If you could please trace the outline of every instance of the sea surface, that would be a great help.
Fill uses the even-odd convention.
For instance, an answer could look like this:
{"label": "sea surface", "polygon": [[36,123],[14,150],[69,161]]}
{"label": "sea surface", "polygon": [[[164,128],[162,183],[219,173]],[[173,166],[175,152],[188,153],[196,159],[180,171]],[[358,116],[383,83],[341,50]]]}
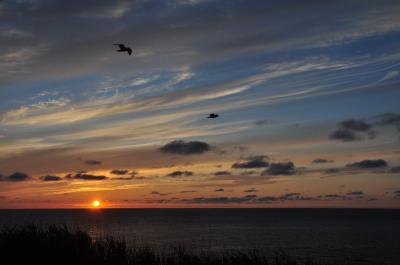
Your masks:
{"label": "sea surface", "polygon": [[79,228],[87,231],[96,239],[108,235],[124,239],[130,244],[143,244],[162,249],[174,246],[180,245],[194,251],[209,250],[213,251],[239,249],[257,249],[269,253],[282,250],[292,255],[302,257],[310,257],[337,264],[375,264],[380,265],[389,264],[393,265],[400,264],[400,210],[382,209],[125,209],[75,210],[0,210],[0,226],[21,224],[34,222],[42,225],[55,224],[65,224],[73,229]]}

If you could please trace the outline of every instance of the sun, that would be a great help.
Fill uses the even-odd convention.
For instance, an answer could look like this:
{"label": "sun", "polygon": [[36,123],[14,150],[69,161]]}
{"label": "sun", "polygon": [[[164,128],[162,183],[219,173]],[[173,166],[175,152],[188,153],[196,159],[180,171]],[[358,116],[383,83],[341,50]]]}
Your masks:
{"label": "sun", "polygon": [[92,207],[95,208],[99,208],[101,206],[101,202],[98,200],[93,200],[92,203]]}

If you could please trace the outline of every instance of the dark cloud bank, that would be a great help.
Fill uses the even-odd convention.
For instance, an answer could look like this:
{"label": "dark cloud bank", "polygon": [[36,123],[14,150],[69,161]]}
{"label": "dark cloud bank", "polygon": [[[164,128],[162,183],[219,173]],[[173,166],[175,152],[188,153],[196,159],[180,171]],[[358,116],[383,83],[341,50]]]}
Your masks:
{"label": "dark cloud bank", "polygon": [[105,176],[101,175],[95,175],[83,173],[79,173],[75,174],[69,174],[64,177],[67,179],[71,179],[88,180],[102,180],[109,179]]}
{"label": "dark cloud bank", "polygon": [[[251,156],[244,159],[246,161],[237,162],[232,165],[232,168],[237,169],[252,169],[265,168],[261,173],[262,176],[273,175],[292,175],[297,173],[295,165],[292,161],[284,162],[270,163],[266,160],[270,158],[261,154],[257,156]],[[253,173],[255,172],[250,172]]]}
{"label": "dark cloud bank", "polygon": [[21,181],[25,181],[30,179],[32,178],[28,175],[24,173],[20,172],[16,172],[8,176],[4,176],[0,175],[0,180],[3,181],[17,182]]}
{"label": "dark cloud bank", "polygon": [[377,124],[383,126],[396,126],[399,131],[400,129],[400,114],[393,113],[387,112],[388,113],[384,113],[377,116],[378,119]]}
{"label": "dark cloud bank", "polygon": [[292,175],[296,173],[296,171],[295,166],[293,162],[289,161],[290,162],[275,163],[271,163],[269,167],[269,168],[262,172],[262,175]]}
{"label": "dark cloud bank", "polygon": [[218,171],[213,174],[216,176],[228,176],[232,174],[228,171]]}
{"label": "dark cloud bank", "polygon": [[168,177],[175,177],[188,176],[192,176],[194,173],[191,171],[175,171],[173,172],[172,172],[166,175]]}
{"label": "dark cloud bank", "polygon": [[60,181],[64,178],[58,176],[52,175],[45,175],[47,176],[42,176],[40,179],[43,181],[47,182],[51,181],[49,182],[54,181]]}
{"label": "dark cloud bank", "polygon": [[370,139],[375,138],[375,133],[372,129],[372,125],[360,119],[347,119],[338,123],[338,129],[331,133],[330,139],[336,140],[340,140],[345,142],[348,141],[353,141],[364,140],[366,136]]}
{"label": "dark cloud bank", "polygon": [[363,160],[358,162],[352,163],[346,165],[347,168],[383,168],[388,166],[388,164],[385,160],[381,159],[377,159],[375,160]]}
{"label": "dark cloud bank", "polygon": [[[260,197],[254,194],[242,196],[234,197],[221,196],[219,197],[198,197],[190,199],[185,199],[179,200],[179,202],[186,203],[203,203],[207,204],[218,203],[224,204],[237,203],[275,203],[291,201],[317,201],[356,200],[364,199],[364,195],[363,191],[353,191],[355,192],[350,192],[345,195],[335,194],[330,194],[314,196],[306,196],[296,192],[286,194],[278,196],[262,196]],[[372,201],[370,197],[366,201]],[[399,197],[400,199],[400,191],[398,191]],[[224,189],[218,189],[222,191]]]}
{"label": "dark cloud bank", "polygon": [[316,158],[311,162],[315,164],[326,163],[332,163],[335,161],[323,158]]}
{"label": "dark cloud bank", "polygon": [[186,142],[182,140],[175,140],[163,146],[159,149],[161,152],[175,154],[184,155],[201,154],[205,152],[210,151],[211,148],[209,144],[204,142],[198,141],[190,141]]}
{"label": "dark cloud bank", "polygon": [[115,169],[109,172],[112,174],[117,175],[124,175],[128,173],[130,171],[123,169]]}
{"label": "dark cloud bank", "polygon": [[237,162],[232,165],[232,168],[241,169],[260,168],[268,167],[269,165],[270,164],[266,161],[268,158],[269,157],[262,155],[258,155],[260,156],[251,156],[247,158],[243,159],[247,161],[241,162]]}
{"label": "dark cloud bank", "polygon": [[388,112],[375,116],[375,122],[369,123],[362,119],[347,119],[342,121],[338,123],[338,128],[334,131],[333,131],[329,137],[333,140],[338,140],[346,142],[353,141],[358,141],[368,139],[373,139],[376,137],[376,133],[373,129],[378,126],[382,127],[391,126],[395,126],[399,132],[400,130],[400,114]]}

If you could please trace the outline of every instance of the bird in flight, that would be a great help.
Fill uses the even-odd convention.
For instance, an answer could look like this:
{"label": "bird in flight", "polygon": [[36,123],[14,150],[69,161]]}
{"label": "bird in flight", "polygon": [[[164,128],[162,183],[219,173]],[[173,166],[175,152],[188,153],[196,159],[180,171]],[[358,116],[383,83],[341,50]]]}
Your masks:
{"label": "bird in flight", "polygon": [[209,118],[213,119],[219,117],[219,115],[214,113],[210,113],[212,114],[208,114],[210,115],[206,118],[208,118],[211,119]]}
{"label": "bird in flight", "polygon": [[132,54],[132,50],[131,48],[126,46],[123,44],[112,44],[119,47],[119,51],[118,49],[117,52],[128,52],[129,56],[130,55]]}

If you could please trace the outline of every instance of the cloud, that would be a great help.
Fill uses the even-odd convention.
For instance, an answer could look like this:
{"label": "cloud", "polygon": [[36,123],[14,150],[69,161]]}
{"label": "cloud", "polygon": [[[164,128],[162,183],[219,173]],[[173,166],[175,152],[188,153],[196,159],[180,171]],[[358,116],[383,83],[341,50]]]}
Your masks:
{"label": "cloud", "polygon": [[329,174],[331,174],[338,173],[340,170],[336,168],[331,168],[324,170],[324,173]]}
{"label": "cloud", "polygon": [[97,160],[85,160],[85,163],[88,165],[98,165],[102,164],[102,162]]}
{"label": "cloud", "polygon": [[[149,69],[171,67],[171,62],[178,66],[216,60],[252,50],[275,52],[289,47],[306,47],[346,40],[351,40],[397,29],[399,22],[394,18],[398,7],[388,8],[386,4],[379,7],[369,4],[363,4],[355,10],[352,5],[343,3],[338,5],[305,4],[302,10],[284,7],[283,4],[273,4],[263,1],[257,4],[240,1],[230,4],[206,5],[188,9],[177,9],[173,12],[166,3],[156,4],[148,3],[138,10],[129,7],[126,1],[96,1],[96,5],[87,3],[68,6],[57,2],[43,1],[47,4],[40,4],[35,10],[14,8],[7,17],[5,24],[13,25],[12,18],[16,16],[23,18],[20,23],[24,25],[37,18],[42,21],[35,29],[35,36],[46,33],[49,44],[49,51],[34,61],[30,67],[29,75],[39,79],[50,70],[55,73],[53,79],[62,76],[93,74],[102,70],[107,74],[117,66],[121,69],[132,69],[125,60],[119,61],[120,56],[109,56],[104,45],[118,39],[135,44],[140,53],[148,50],[157,52],[142,63],[132,62],[134,67]],[[307,17],[310,12],[324,17],[320,20],[325,25],[315,28],[315,24],[309,24],[300,17]],[[88,17],[97,19],[83,27],[71,27],[71,21],[82,20],[86,21]],[[116,27],[114,23],[105,23],[102,18],[121,18],[124,26]],[[56,30],[48,30],[45,25],[49,25],[55,16],[60,23]],[[291,19],[282,24],[275,15],[282,11]],[[58,32],[68,32],[72,38],[66,42]],[[303,27],[302,34],[293,34],[293,26]],[[279,25],[271,30],[259,25]],[[11,78],[21,80],[21,75],[16,75]],[[223,36],[218,32],[222,30],[228,32]],[[340,5],[345,12],[337,12]],[[302,16],[292,15],[301,12]],[[341,23],[332,23],[340,19]],[[96,27],[99,23],[105,27]],[[196,22],[190,19],[196,17]],[[182,42],[181,36],[186,36]],[[132,19],[137,16],[141,19]],[[146,35],[140,33],[146,31]]]}
{"label": "cloud", "polygon": [[292,175],[296,173],[295,166],[293,162],[290,161],[285,163],[284,162],[280,163],[271,163],[269,167],[269,168],[262,172],[262,175]]}
{"label": "cloud", "polygon": [[260,120],[253,123],[257,126],[265,126],[269,124],[269,121],[267,120]]}
{"label": "cloud", "polygon": [[239,174],[242,176],[251,175],[260,174],[256,171],[254,170],[250,170],[248,171],[244,171]]}
{"label": "cloud", "polygon": [[184,190],[179,193],[194,193],[198,191],[195,190]]}
{"label": "cloud", "polygon": [[124,175],[128,173],[129,171],[130,170],[120,169],[115,169],[109,172],[112,174],[117,175]]}
{"label": "cloud", "polygon": [[136,179],[134,176],[131,176],[127,177],[116,177],[109,179],[112,180],[121,180],[125,181],[126,180],[141,179],[140,177],[136,177]]}
{"label": "cloud", "polygon": [[256,195],[245,195],[247,196],[239,197],[200,197],[194,198],[186,202],[199,203],[240,203],[247,202],[251,201],[257,197]]}
{"label": "cloud", "polygon": [[173,194],[171,193],[163,193],[156,191],[152,191],[151,194],[154,195],[165,196]]}
{"label": "cloud", "polygon": [[[377,172],[382,173],[396,173],[400,172],[400,167],[389,167],[389,163],[385,160],[381,159],[365,159],[367,160],[362,160],[357,162],[349,163],[343,167],[341,168],[332,168],[317,170],[313,170],[309,171],[310,173],[314,172],[321,172],[325,174],[334,174],[342,172],[342,173],[346,175],[349,174],[358,174],[363,172],[364,171],[369,171],[377,173]],[[379,171],[375,170],[377,169],[382,169]]]}
{"label": "cloud", "polygon": [[[304,196],[299,193],[289,193],[279,197],[279,200],[283,202],[286,201],[317,201],[336,200],[352,200],[352,197],[350,196],[334,194],[320,195],[314,197],[312,196]],[[354,198],[358,198],[360,197],[356,197]]]}
{"label": "cloud", "polygon": [[140,173],[138,171],[132,170],[129,174],[132,176],[136,176]]}
{"label": "cloud", "polygon": [[393,78],[399,75],[399,71],[393,70],[395,71],[391,71],[384,76],[383,78],[378,81],[378,82],[382,82]]}
{"label": "cloud", "polygon": [[254,188],[250,188],[252,189],[244,190],[244,192],[249,193],[257,192],[258,191]]}
{"label": "cloud", "polygon": [[354,192],[349,192],[345,195],[354,196],[363,196],[364,194],[364,192],[362,191],[352,191]]}
{"label": "cloud", "polygon": [[345,142],[362,140],[362,138],[358,136],[352,131],[348,129],[337,129],[330,135],[330,139],[335,140],[340,140]]}
{"label": "cloud", "polygon": [[292,193],[287,193],[280,197],[280,198],[285,199],[293,198],[294,197],[301,196],[301,193],[294,192]]}
{"label": "cloud", "polygon": [[396,126],[399,131],[400,129],[400,114],[393,113],[389,112],[385,113],[384,113],[377,116],[378,119],[377,124],[381,126]]}
{"label": "cloud", "polygon": [[322,163],[333,163],[334,161],[329,159],[321,158],[316,158],[311,162],[313,163],[317,163],[315,164]]}
{"label": "cloud", "polygon": [[18,172],[16,172],[8,176],[1,176],[0,174],[0,180],[3,181],[17,182],[29,180],[31,177],[28,175],[24,173]]}
{"label": "cloud", "polygon": [[102,180],[109,179],[105,176],[101,175],[94,175],[83,173],[78,173],[76,174],[69,174],[64,178],[71,179],[88,180]]}
{"label": "cloud", "polygon": [[0,37],[8,38],[13,39],[24,39],[32,37],[32,35],[28,32],[18,29],[7,29],[9,30],[5,30],[1,32],[0,33]]}
{"label": "cloud", "polygon": [[355,198],[360,198],[364,196],[360,195],[357,196],[357,194],[351,195],[332,194],[327,194],[325,195],[320,195],[315,199],[324,200],[345,200],[343,201],[353,200]]}
{"label": "cloud", "polygon": [[[225,196],[217,197],[199,197],[188,199],[182,199],[175,202],[186,203],[211,203],[209,204],[218,203],[228,204],[233,203],[250,203],[254,204],[267,203],[267,204],[274,203],[296,201],[316,201],[339,200],[346,201],[356,199],[361,199],[364,197],[364,193],[361,191],[353,191],[355,192],[350,192],[345,195],[335,194],[330,194],[314,196],[307,196],[302,194],[298,192],[287,193],[282,195],[272,196],[265,196],[259,197],[255,194],[238,197],[229,197]],[[396,195],[400,200],[400,191],[396,191],[394,194],[396,199]],[[215,190],[217,192],[221,192],[224,190],[223,188]],[[369,197],[366,201],[371,201]]]}
{"label": "cloud", "polygon": [[391,173],[400,173],[400,166],[394,166],[396,167],[392,167],[389,171]]}
{"label": "cloud", "polygon": [[347,168],[378,168],[387,167],[388,165],[388,164],[385,160],[381,159],[377,159],[373,160],[363,160],[358,162],[352,163],[346,165]]}
{"label": "cloud", "polygon": [[244,158],[244,159],[249,160],[266,160],[270,159],[269,156],[265,155],[254,155],[250,156],[246,157],[248,158]]}
{"label": "cloud", "polygon": [[218,171],[213,174],[216,176],[228,176],[232,174],[228,171]]}
{"label": "cloud", "polygon": [[376,137],[377,132],[376,134],[376,132],[371,130],[372,131],[368,131],[366,134],[367,138],[371,140],[371,139],[375,139]]}
{"label": "cloud", "polygon": [[275,202],[279,200],[279,198],[274,196],[263,196],[265,197],[261,197],[256,200],[259,202],[266,203],[270,203]]}
{"label": "cloud", "polygon": [[328,194],[324,195],[324,197],[329,198],[342,198],[343,196],[344,195],[332,194]]}
{"label": "cloud", "polygon": [[63,178],[58,176],[52,175],[45,175],[47,176],[42,176],[40,179],[43,181],[47,182],[48,181],[61,181],[62,179]]}
{"label": "cloud", "polygon": [[193,172],[191,171],[175,171],[173,172],[172,172],[166,175],[166,176],[171,177],[175,177],[188,176],[192,176],[193,174]]}
{"label": "cloud", "polygon": [[347,129],[355,131],[367,131],[371,129],[372,127],[373,126],[367,123],[363,120],[350,119],[346,119],[339,123],[339,126],[344,129]]}
{"label": "cloud", "polygon": [[174,1],[176,5],[196,5],[212,1],[214,0],[176,0]]}
{"label": "cloud", "polygon": [[163,152],[168,153],[183,155],[200,154],[201,154],[205,152],[210,151],[210,145],[204,142],[196,141],[190,141],[186,142],[182,140],[175,140],[161,147],[159,150]]}
{"label": "cloud", "polygon": [[[366,135],[370,139],[375,139],[376,133],[372,129],[373,126],[361,119],[347,119],[338,123],[339,128],[331,133],[329,138],[333,140],[340,140],[346,142],[364,140]],[[364,135],[359,134],[365,134]]]}
{"label": "cloud", "polygon": [[232,168],[240,169],[259,168],[268,167],[269,165],[270,164],[266,161],[264,160],[268,159],[268,157],[263,155],[259,155],[257,156],[251,156],[247,158],[244,159],[248,161],[242,162],[237,162],[232,165]]}

